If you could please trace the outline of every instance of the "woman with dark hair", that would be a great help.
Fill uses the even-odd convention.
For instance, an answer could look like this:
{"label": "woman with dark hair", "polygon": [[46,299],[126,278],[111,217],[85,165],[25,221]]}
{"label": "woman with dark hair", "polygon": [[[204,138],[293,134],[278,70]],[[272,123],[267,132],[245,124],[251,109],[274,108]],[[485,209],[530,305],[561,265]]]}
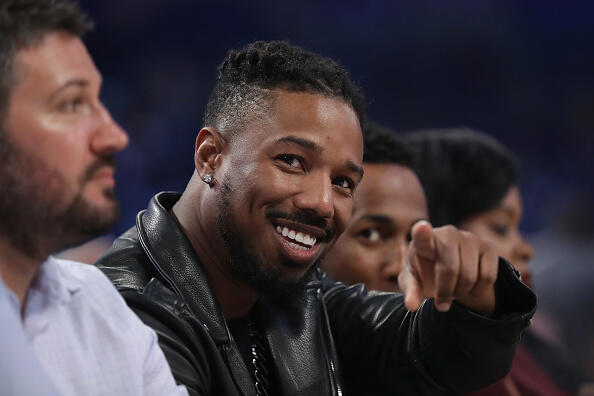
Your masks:
{"label": "woman with dark hair", "polygon": [[[415,154],[415,167],[426,193],[430,220],[435,227],[450,224],[491,241],[501,256],[507,259],[521,272],[523,281],[532,287],[528,263],[534,252],[518,230],[522,214],[522,202],[517,183],[518,171],[517,161],[511,152],[490,136],[468,129],[422,131],[410,134],[407,139]],[[568,367],[560,357],[558,352],[528,331],[524,335],[518,347],[510,373],[500,381],[471,395],[515,396],[520,395],[570,395],[576,393],[579,383],[576,371]]]}

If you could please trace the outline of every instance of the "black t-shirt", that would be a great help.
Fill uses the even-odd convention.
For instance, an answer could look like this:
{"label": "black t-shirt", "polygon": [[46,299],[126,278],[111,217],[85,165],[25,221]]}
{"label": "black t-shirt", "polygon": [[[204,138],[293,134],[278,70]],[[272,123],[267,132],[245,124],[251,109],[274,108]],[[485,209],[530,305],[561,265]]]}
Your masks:
{"label": "black t-shirt", "polygon": [[248,369],[254,380],[254,368],[252,360],[252,345],[249,328],[250,316],[229,320],[227,322],[228,327]]}
{"label": "black t-shirt", "polygon": [[[257,308],[254,308],[246,317],[238,318],[227,321],[227,325],[236,344],[249,371],[253,381],[255,382],[255,370],[253,360],[252,349],[253,341],[251,335],[251,327],[255,327],[258,332],[262,335],[263,331],[258,327]],[[278,383],[268,343],[265,343],[264,348],[263,353],[267,362],[266,368],[268,372],[267,380],[269,381],[269,390],[268,394],[272,395],[277,394],[276,389],[278,389]]]}

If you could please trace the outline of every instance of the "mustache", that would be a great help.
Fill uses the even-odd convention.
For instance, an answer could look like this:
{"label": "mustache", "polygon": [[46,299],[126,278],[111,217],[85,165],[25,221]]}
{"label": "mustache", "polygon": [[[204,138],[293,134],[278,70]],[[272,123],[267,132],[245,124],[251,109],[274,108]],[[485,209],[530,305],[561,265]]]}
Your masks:
{"label": "mustache", "polygon": [[270,220],[281,219],[285,219],[293,222],[315,227],[321,229],[325,234],[321,241],[327,242],[332,240],[336,234],[336,230],[335,227],[329,225],[325,219],[321,217],[313,215],[307,212],[299,211],[293,213],[289,213],[276,209],[267,209],[265,213],[266,217]]}
{"label": "mustache", "polygon": [[111,167],[115,169],[116,165],[116,158],[112,155],[105,155],[92,162],[87,168],[84,172],[81,179],[82,183],[86,182],[92,177],[95,172],[104,167]]}

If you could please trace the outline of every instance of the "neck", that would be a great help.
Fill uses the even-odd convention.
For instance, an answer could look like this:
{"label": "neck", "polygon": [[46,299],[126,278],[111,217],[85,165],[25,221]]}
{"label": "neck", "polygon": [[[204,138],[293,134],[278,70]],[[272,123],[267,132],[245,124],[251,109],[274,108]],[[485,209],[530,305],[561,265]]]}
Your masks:
{"label": "neck", "polygon": [[243,282],[236,280],[229,271],[227,263],[229,259],[224,245],[215,232],[215,221],[208,222],[208,219],[199,217],[197,213],[209,213],[205,211],[200,211],[200,207],[209,208],[217,207],[215,201],[203,202],[198,198],[203,198],[206,192],[199,190],[210,187],[193,177],[186,190],[172,209],[172,213],[190,242],[200,261],[205,271],[212,289],[226,319],[231,319],[246,316],[258,300],[258,295],[256,291]]}
{"label": "neck", "polygon": [[5,284],[17,297],[23,314],[26,301],[27,292],[30,285],[38,271],[42,261],[34,258],[29,257],[20,251],[16,250],[8,243],[4,240],[0,238],[0,274]]}
{"label": "neck", "polygon": [[247,316],[250,311],[258,300],[258,295],[256,291],[242,282],[239,282],[231,278],[227,272],[221,271],[218,266],[210,267],[205,265],[205,270],[209,279],[210,284],[213,290],[226,319],[230,319],[239,318]]}

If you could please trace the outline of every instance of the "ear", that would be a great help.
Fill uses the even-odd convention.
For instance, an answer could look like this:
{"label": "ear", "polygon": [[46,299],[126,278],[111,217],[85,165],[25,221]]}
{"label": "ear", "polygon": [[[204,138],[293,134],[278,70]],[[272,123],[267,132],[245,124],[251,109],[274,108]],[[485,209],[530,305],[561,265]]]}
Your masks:
{"label": "ear", "polygon": [[225,142],[221,135],[214,128],[206,127],[200,130],[196,139],[194,160],[195,164],[195,168],[201,179],[207,174],[215,175],[214,174],[222,159],[222,153],[225,146]]}

